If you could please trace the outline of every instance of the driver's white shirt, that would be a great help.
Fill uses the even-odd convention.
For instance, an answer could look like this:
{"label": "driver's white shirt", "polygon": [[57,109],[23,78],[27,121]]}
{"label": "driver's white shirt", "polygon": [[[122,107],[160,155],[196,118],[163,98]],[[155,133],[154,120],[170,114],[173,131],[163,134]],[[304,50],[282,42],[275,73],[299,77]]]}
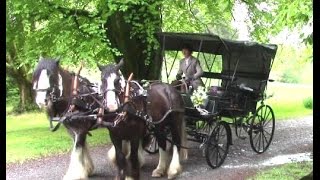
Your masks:
{"label": "driver's white shirt", "polygon": [[189,61],[191,56],[190,56],[184,60],[186,60],[186,64],[188,67]]}

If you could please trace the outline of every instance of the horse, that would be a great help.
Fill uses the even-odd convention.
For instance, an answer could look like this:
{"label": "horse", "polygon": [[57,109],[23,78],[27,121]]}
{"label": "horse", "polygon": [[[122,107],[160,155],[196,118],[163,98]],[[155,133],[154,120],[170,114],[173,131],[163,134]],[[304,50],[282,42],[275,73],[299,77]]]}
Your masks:
{"label": "horse", "polygon": [[171,83],[171,85],[177,89],[180,93],[188,93],[189,90],[188,83],[183,80],[173,80]]}
{"label": "horse", "polygon": [[[32,82],[35,95],[35,100],[40,109],[44,109],[49,120],[55,117],[61,117],[73,113],[81,113],[86,112],[90,109],[94,109],[98,106],[92,98],[88,96],[76,99],[72,98],[73,87],[72,86],[75,79],[75,74],[61,68],[57,59],[53,59],[40,57],[39,61],[33,74]],[[93,173],[94,168],[92,160],[90,156],[86,142],[86,137],[90,129],[95,125],[95,121],[78,120],[76,121],[63,121],[62,123],[66,128],[68,132],[71,136],[73,141],[73,148],[68,169],[63,179],[84,179]],[[94,92],[91,86],[90,81],[83,77],[79,76],[79,86],[78,90],[80,95]],[[72,103],[74,106],[73,112],[68,112],[69,108]],[[50,126],[52,129],[52,123],[50,120]]]}
{"label": "horse", "polygon": [[[126,83],[119,68],[124,64],[122,59],[117,65],[98,66],[101,72],[101,79],[102,83],[101,90],[103,94],[103,104],[107,113],[121,112],[121,121],[117,123],[114,127],[109,127],[110,135],[113,146],[108,152],[109,158],[117,166],[117,178],[122,179],[128,178],[131,179],[139,179],[139,171],[144,161],[140,155],[145,134],[148,127],[146,117],[149,117],[149,123],[153,124],[156,138],[158,142],[160,156],[158,166],[152,171],[152,177],[160,177],[165,175],[167,168],[167,164],[168,154],[166,146],[166,136],[160,133],[168,127],[172,135],[173,151],[173,156],[167,172],[169,179],[175,178],[182,170],[180,163],[179,151],[184,159],[188,156],[186,149],[180,149],[181,146],[185,147],[186,141],[186,137],[184,117],[184,106],[182,98],[177,90],[172,87],[171,85],[159,82],[157,83],[152,83],[148,89],[146,99],[141,96],[132,97],[127,103],[125,99],[128,94],[124,93],[124,89],[132,83]],[[126,158],[131,161],[126,162]]]}

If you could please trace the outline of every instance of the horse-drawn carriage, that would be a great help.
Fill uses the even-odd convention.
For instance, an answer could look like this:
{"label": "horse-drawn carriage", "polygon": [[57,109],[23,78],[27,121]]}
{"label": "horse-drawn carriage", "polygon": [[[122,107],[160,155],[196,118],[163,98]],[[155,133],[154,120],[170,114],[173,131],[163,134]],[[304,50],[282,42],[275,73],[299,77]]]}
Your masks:
{"label": "horse-drawn carriage", "polygon": [[[192,95],[189,90],[189,86],[182,79],[180,87],[185,104],[185,116],[187,124],[187,132],[190,137],[189,139],[200,143],[205,146],[205,154],[208,165],[214,168],[219,167],[223,162],[227,155],[229,146],[232,142],[232,137],[230,124],[234,126],[237,137],[243,138],[244,133],[248,133],[250,138],[250,143],[253,150],[258,153],[262,153],[266,151],[270,144],[274,133],[275,123],[275,118],[274,113],[271,107],[263,103],[267,97],[265,91],[267,87],[267,82],[270,81],[269,76],[275,56],[277,50],[277,46],[272,44],[261,44],[250,42],[226,40],[215,35],[209,34],[177,33],[160,33],[159,38],[163,52],[164,62],[167,79],[168,81],[176,60],[178,51],[180,51],[183,44],[188,44],[194,51],[198,52],[197,57],[199,58],[201,54],[207,70],[204,72],[202,78],[206,78],[207,96],[202,106],[202,110],[195,107],[191,99]],[[165,51],[176,51],[170,67],[165,57]],[[212,72],[213,66],[216,60],[219,55],[222,67],[220,72]],[[216,86],[210,86],[211,79],[219,79],[220,84]],[[207,59],[209,54],[215,56],[211,59]],[[232,122],[228,121],[230,118]]]}
{"label": "horse-drawn carriage", "polygon": [[[185,149],[189,148],[182,141],[185,132],[188,136],[188,140],[199,142],[203,148],[208,165],[214,168],[219,167],[224,161],[228,153],[229,147],[232,143],[232,137],[230,124],[234,125],[237,136],[241,138],[244,133],[249,133],[251,148],[258,153],[263,153],[269,147],[274,133],[275,119],[273,111],[270,106],[263,104],[266,98],[265,91],[269,79],[269,75],[276,52],[278,46],[227,40],[214,35],[204,34],[178,33],[159,33],[159,39],[162,49],[167,81],[172,71],[177,54],[183,44],[189,44],[198,54],[198,58],[202,53],[207,70],[202,77],[207,79],[207,89],[205,102],[196,108],[191,99],[192,94],[186,82],[182,80],[180,85],[170,85],[159,82],[152,83],[148,88],[143,88],[142,81],[125,80],[119,69],[123,64],[104,66],[100,66],[102,84],[101,91],[95,90],[96,86],[91,83],[77,74],[70,75],[66,71],[59,69],[58,63],[49,65],[39,64],[33,80],[34,89],[38,94],[45,93],[43,102],[49,107],[48,111],[50,126],[53,131],[57,130],[61,123],[65,125],[74,140],[74,149],[68,172],[66,177],[79,178],[87,177],[93,170],[93,166],[85,144],[85,138],[90,131],[100,127],[107,127],[111,133],[111,138],[116,147],[115,152],[120,153],[117,148],[124,146],[116,140],[128,140],[131,144],[131,156],[135,155],[138,159],[137,148],[142,146],[140,141],[132,137],[139,137],[143,134],[143,139],[147,139],[149,144],[144,144],[145,150],[150,153],[157,153],[159,149],[158,143],[160,139],[160,153],[159,164],[152,174],[155,177],[163,175],[166,168],[164,159],[166,147],[165,141],[171,142],[173,146],[173,156],[168,172],[168,177],[175,177],[181,170],[179,160],[178,149]],[[217,55],[221,56],[222,65],[221,72],[215,73],[211,71]],[[177,51],[171,67],[164,56],[166,51]],[[40,80],[45,72],[48,76],[48,83],[42,87]],[[86,172],[82,175],[72,174],[74,168],[79,168]],[[210,86],[211,79],[220,79],[220,84],[216,86]],[[204,53],[215,55],[212,61],[207,60]],[[140,165],[134,162],[139,160],[133,158],[131,162],[134,169]],[[119,167],[119,176],[123,176],[123,170],[127,166]],[[58,121],[57,125],[53,128],[52,121]],[[117,161],[118,166],[122,162],[117,155]],[[139,177],[139,173],[133,173],[133,177]],[[133,120],[126,120],[128,116]],[[232,122],[225,121],[232,118]],[[74,162],[82,164],[81,166],[75,164]],[[174,87],[180,90],[180,94]],[[76,159],[81,157],[85,160]],[[164,104],[159,104],[163,100]],[[132,128],[137,128],[132,132]],[[260,104],[257,109],[258,101]],[[133,146],[137,149],[132,150]]]}

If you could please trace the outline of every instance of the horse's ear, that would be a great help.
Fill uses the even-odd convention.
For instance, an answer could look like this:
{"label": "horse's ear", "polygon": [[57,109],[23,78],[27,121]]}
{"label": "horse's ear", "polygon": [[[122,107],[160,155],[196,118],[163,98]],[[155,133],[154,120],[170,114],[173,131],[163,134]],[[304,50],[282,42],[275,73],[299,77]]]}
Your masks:
{"label": "horse's ear", "polygon": [[42,55],[39,56],[39,61],[43,60],[44,59]]}
{"label": "horse's ear", "polygon": [[104,68],[105,67],[99,64],[97,64],[98,67],[100,71],[103,71]]}
{"label": "horse's ear", "polygon": [[117,69],[120,69],[124,64],[124,59],[122,58],[118,64],[116,66]]}
{"label": "horse's ear", "polygon": [[60,62],[60,58],[56,59],[56,63],[58,66]]}

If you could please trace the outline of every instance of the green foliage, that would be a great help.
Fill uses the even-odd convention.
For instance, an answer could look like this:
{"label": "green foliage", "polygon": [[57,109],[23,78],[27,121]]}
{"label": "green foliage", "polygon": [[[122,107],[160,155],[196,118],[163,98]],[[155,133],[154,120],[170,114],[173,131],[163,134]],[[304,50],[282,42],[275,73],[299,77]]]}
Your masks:
{"label": "green foliage", "polygon": [[275,35],[282,31],[283,29],[288,28],[291,30],[297,29],[301,31],[300,36],[306,44],[312,44],[313,33],[302,32],[303,26],[313,26],[313,8],[312,1],[290,0],[252,0],[247,0],[242,2],[246,4],[249,10],[249,17],[251,20],[251,35],[261,42],[268,42],[270,35]]}
{"label": "green foliage", "polygon": [[11,104],[16,105],[19,100],[19,90],[14,82],[10,76],[6,76],[6,104]]}
{"label": "green foliage", "polygon": [[311,97],[307,97],[309,98],[305,98],[303,101],[303,104],[305,108],[309,109],[313,109],[313,98]]}
{"label": "green foliage", "polygon": [[279,81],[281,82],[288,83],[298,83],[299,81],[299,75],[290,69],[289,69],[285,71],[282,75]]}

